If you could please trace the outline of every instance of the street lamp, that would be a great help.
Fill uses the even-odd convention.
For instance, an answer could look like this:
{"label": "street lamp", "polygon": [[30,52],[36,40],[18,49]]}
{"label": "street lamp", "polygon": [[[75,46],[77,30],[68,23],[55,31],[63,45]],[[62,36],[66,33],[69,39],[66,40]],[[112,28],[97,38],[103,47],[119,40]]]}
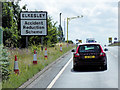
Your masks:
{"label": "street lamp", "polygon": [[59,31],[61,32],[60,35],[60,42],[61,42],[63,37],[62,36],[63,33],[61,23],[61,14],[63,13],[60,13],[60,20]]}
{"label": "street lamp", "polygon": [[68,43],[68,24],[70,20],[78,18],[82,18],[83,16],[82,14],[81,16],[73,17],[68,18],[67,16],[67,45]]}
{"label": "street lamp", "polygon": [[60,27],[61,25],[61,14],[63,13],[60,13]]}

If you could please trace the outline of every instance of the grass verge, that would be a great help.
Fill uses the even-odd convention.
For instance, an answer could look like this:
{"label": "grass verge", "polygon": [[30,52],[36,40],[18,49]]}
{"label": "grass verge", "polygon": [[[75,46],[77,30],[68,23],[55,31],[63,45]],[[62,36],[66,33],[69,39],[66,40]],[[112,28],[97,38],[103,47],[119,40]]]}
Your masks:
{"label": "grass verge", "polygon": [[120,42],[116,43],[113,43],[108,46],[120,46]]}
{"label": "grass verge", "polygon": [[[8,50],[10,54],[9,59],[10,57],[10,62],[9,60],[10,64],[9,68],[10,70],[10,76],[8,77],[11,77],[7,80],[3,82],[2,81],[2,86],[3,90],[5,88],[18,88],[20,86],[29,79],[31,78],[37,73],[46,67],[46,66],[54,61],[62,55],[66,53],[68,51],[73,48],[72,45],[69,45],[68,47],[65,45],[62,46],[63,50],[64,51],[60,52],[60,48],[59,46],[51,47],[47,49],[48,54],[48,58],[46,61],[44,58],[44,52],[46,51],[41,51],[39,48],[37,51],[37,59],[38,63],[37,65],[33,65],[33,48],[25,49],[17,49],[19,48],[12,50]],[[20,74],[18,75],[14,73],[14,56],[17,55],[18,61],[19,70]]]}

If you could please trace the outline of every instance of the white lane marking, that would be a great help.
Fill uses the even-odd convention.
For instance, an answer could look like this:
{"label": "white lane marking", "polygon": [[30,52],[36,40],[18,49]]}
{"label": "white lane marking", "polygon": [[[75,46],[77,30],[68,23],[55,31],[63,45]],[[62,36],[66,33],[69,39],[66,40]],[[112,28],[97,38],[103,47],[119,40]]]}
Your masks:
{"label": "white lane marking", "polygon": [[[72,60],[72,57],[67,63],[61,70],[57,75],[48,86],[47,88],[49,89],[52,88],[52,87],[55,83],[57,80],[61,75],[69,64]],[[47,89],[46,88],[46,90],[47,90]]]}
{"label": "white lane marking", "polygon": [[113,54],[113,53],[109,51],[110,54],[117,58],[118,56]]}

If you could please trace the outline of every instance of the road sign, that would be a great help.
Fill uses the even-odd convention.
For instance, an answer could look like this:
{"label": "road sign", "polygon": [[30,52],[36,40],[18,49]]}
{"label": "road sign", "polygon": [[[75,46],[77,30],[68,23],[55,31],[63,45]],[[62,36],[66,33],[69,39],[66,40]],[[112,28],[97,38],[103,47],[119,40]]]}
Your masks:
{"label": "road sign", "polygon": [[80,44],[81,42],[82,44],[82,40],[78,40]]}
{"label": "road sign", "polygon": [[46,35],[47,35],[47,12],[39,11],[26,11],[28,12],[25,11],[23,12],[21,12],[20,15],[21,29],[21,35],[43,35],[41,36]]}
{"label": "road sign", "polygon": [[115,40],[117,40],[116,36],[114,39]]}
{"label": "road sign", "polygon": [[112,43],[112,37],[109,37],[109,43]]}
{"label": "road sign", "polygon": [[78,40],[79,39],[76,39],[76,43]]}
{"label": "road sign", "polygon": [[3,42],[3,32],[1,28],[0,29],[0,44],[4,43]]}

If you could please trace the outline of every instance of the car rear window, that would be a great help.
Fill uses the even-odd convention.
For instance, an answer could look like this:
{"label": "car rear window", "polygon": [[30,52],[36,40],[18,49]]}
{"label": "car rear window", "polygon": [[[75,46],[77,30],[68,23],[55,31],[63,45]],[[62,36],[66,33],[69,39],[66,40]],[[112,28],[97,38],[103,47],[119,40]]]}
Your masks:
{"label": "car rear window", "polygon": [[101,52],[101,49],[99,45],[80,45],[79,50],[79,52]]}

